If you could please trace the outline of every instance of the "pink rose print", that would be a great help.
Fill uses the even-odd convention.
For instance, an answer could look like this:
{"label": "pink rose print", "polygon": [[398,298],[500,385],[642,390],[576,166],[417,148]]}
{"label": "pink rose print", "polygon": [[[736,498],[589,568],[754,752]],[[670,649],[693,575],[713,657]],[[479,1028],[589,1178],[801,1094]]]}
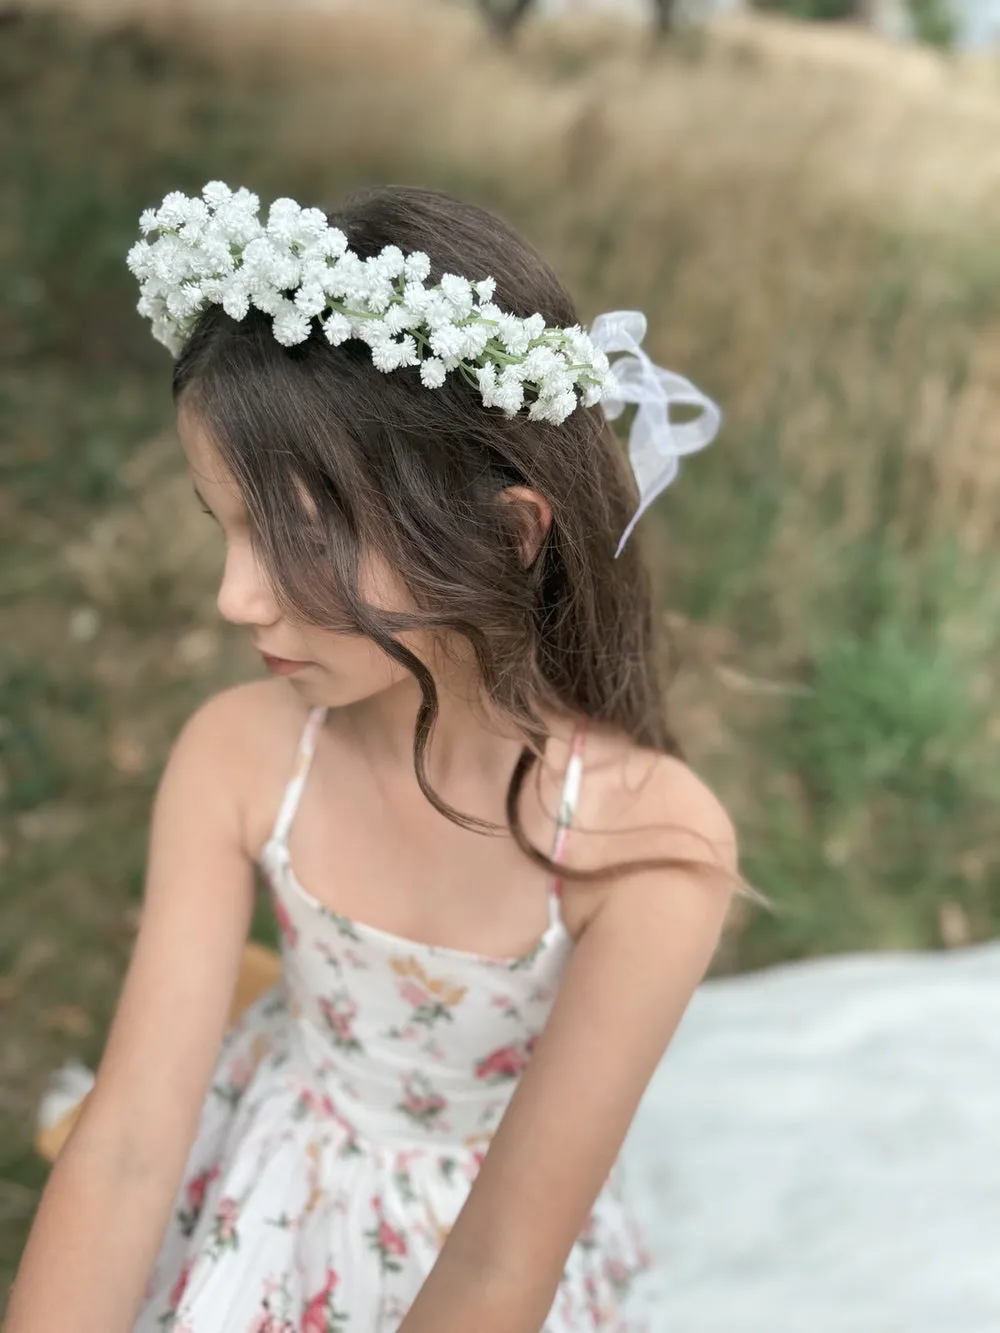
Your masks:
{"label": "pink rose print", "polygon": [[510,1018],[515,1021],[520,1021],[521,1015],[520,1011],[510,996],[503,994],[498,994],[491,997],[491,1005],[501,1011],[505,1017]]}
{"label": "pink rose print", "polygon": [[593,1274],[588,1273],[584,1280],[584,1288],[588,1315],[595,1330],[604,1328],[604,1316],[605,1312],[600,1301],[597,1282]]}
{"label": "pink rose print", "polygon": [[238,1248],[239,1238],[236,1223],[238,1218],[239,1206],[235,1198],[225,1197],[218,1202],[213,1222],[213,1236],[218,1248]]}
{"label": "pink rose print", "polygon": [[378,1251],[383,1271],[400,1271],[402,1267],[400,1260],[406,1256],[408,1252],[406,1240],[403,1234],[392,1227],[385,1219],[381,1195],[375,1195],[370,1202],[375,1215],[375,1226],[364,1233],[371,1248]]}
{"label": "pink rose print", "polygon": [[157,1320],[161,1325],[168,1328],[175,1328],[177,1324],[177,1313],[187,1287],[194,1261],[189,1260],[182,1268],[171,1290],[168,1300],[168,1310]]}
{"label": "pink rose print", "polygon": [[452,1021],[452,1009],[461,1003],[468,989],[463,986],[456,986],[444,978],[429,976],[415,956],[393,957],[389,963],[399,979],[398,984],[399,995],[412,1010],[411,1021],[429,1028],[443,1020]]}
{"label": "pink rose print", "polygon": [[478,1063],[475,1070],[477,1078],[491,1084],[516,1079],[521,1075],[528,1064],[537,1039],[533,1035],[523,1042],[515,1043],[499,1048]]}
{"label": "pink rose print", "polygon": [[407,1003],[415,1008],[430,1004],[432,999],[428,992],[416,982],[411,979],[405,979],[399,986],[399,994]]}
{"label": "pink rose print", "polygon": [[620,1295],[627,1293],[633,1278],[633,1271],[629,1265],[618,1259],[608,1258],[604,1265],[604,1276],[615,1291]]}
{"label": "pink rose print", "polygon": [[337,992],[328,997],[320,997],[318,1003],[322,1016],[335,1045],[343,1051],[359,1052],[363,1049],[354,1032],[354,1025],[357,1014],[357,1006],[346,991]]}
{"label": "pink rose print", "polygon": [[262,1290],[262,1310],[247,1328],[245,1333],[301,1333],[297,1325],[290,1316],[291,1309],[299,1303],[291,1296],[287,1275],[279,1282],[275,1277],[271,1276],[264,1279]]}
{"label": "pink rose print", "polygon": [[312,1088],[306,1087],[299,1094],[292,1108],[292,1118],[297,1121],[302,1119],[309,1113],[330,1117],[340,1121],[340,1117],[332,1100],[327,1094],[319,1094]]}
{"label": "pink rose print", "polygon": [[179,1211],[177,1217],[179,1229],[184,1237],[191,1237],[203,1210],[206,1193],[209,1187],[219,1176],[219,1166],[213,1166],[197,1174],[189,1180],[185,1193],[186,1206]]}
{"label": "pink rose print", "polygon": [[299,1333],[332,1333],[346,1320],[346,1315],[335,1310],[333,1306],[333,1294],[339,1280],[338,1275],[333,1269],[328,1269],[324,1286],[307,1303],[303,1311]]}
{"label": "pink rose print", "polygon": [[287,908],[278,894],[273,893],[273,901],[275,917],[280,931],[283,937],[291,947],[296,946],[298,939],[298,932],[290,917]]}
{"label": "pink rose print", "polygon": [[466,1161],[463,1171],[463,1173],[467,1181],[472,1182],[477,1178],[483,1163],[486,1155],[485,1151],[479,1150],[473,1150]]}
{"label": "pink rose print", "polygon": [[403,1079],[403,1100],[397,1104],[397,1109],[401,1110],[412,1120],[422,1125],[438,1128],[444,1127],[440,1117],[447,1107],[447,1101],[441,1094],[435,1091],[425,1076],[416,1071]]}

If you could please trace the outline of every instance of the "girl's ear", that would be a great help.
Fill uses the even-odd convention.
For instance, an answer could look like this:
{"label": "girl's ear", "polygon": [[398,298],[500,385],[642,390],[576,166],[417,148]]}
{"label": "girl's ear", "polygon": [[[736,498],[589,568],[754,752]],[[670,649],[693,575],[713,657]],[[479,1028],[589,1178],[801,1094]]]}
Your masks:
{"label": "girl's ear", "polygon": [[520,543],[524,567],[529,568],[533,565],[552,522],[552,511],[549,502],[537,491],[526,486],[509,486],[499,493],[499,501],[513,506],[520,535]]}

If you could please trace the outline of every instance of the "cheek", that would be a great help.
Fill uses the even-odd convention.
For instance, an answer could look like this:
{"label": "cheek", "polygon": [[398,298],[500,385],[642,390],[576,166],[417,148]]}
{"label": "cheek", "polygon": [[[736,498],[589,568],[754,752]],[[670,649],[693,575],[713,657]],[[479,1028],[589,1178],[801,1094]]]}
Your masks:
{"label": "cheek", "polygon": [[321,631],[309,636],[308,643],[311,659],[319,664],[327,671],[343,680],[356,680],[371,685],[388,684],[409,674],[406,669],[398,664],[370,640],[362,636]]}

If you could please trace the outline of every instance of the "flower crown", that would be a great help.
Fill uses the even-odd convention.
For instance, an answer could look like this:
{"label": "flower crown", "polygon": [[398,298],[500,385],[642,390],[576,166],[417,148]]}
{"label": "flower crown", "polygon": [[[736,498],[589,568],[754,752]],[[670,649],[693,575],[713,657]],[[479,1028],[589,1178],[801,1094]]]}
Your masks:
{"label": "flower crown", "polygon": [[[703,447],[715,437],[722,417],[717,407],[688,381],[653,364],[641,347],[647,323],[640,311],[600,315],[588,333],[580,327],[550,328],[539,313],[525,318],[505,312],[494,303],[495,281],[444,274],[437,285],[427,286],[431,265],[428,255],[387,246],[376,256],[362,260],[319,208],[303,208],[290,198],[274,201],[263,224],[257,195],[212,181],[196,199],[175,191],[140,217],[143,238],[128,252],[127,265],[140,282],[139,313],[151,320],[153,335],[177,357],[205,308],[216,303],[238,321],[254,306],[272,317],[275,340],[287,347],[307,341],[317,322],[333,347],[353,338],[369,345],[374,366],[383,373],[414,366],[427,389],[440,388],[453,371],[478,389],[485,407],[497,407],[511,417],[526,407],[529,418],[560,424],[579,406],[603,405],[606,418],[615,419],[629,403],[638,408],[630,430],[629,455],[640,493],[640,506],[618,544],[618,555],[641,514],[677,474],[680,457]],[[670,421],[671,403],[699,410],[701,415],[681,425]],[[624,353],[612,368],[608,353]]]}

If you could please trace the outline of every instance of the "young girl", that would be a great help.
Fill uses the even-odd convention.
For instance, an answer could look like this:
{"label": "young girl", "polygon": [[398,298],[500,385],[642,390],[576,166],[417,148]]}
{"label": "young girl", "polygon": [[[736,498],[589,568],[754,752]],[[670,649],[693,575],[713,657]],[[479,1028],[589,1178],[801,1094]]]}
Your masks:
{"label": "young girl", "polygon": [[[650,591],[634,545],[618,545],[640,509],[674,476],[678,458],[714,435],[718,413],[690,384],[654,367],[641,349],[642,316],[605,316],[585,335],[560,283],[527,245],[491,215],[435,192],[391,187],[366,192],[333,217],[280,200],[262,224],[254,196],[213,183],[199,200],[172,194],[141,222],[147,237],[129,255],[156,335],[174,349],[178,426],[197,498],[227,539],[219,610],[249,633],[273,679],[235,687],[204,704],[176,741],[155,803],[143,923],[95,1087],[47,1185],[11,1302],[8,1333],[321,1333],[561,1333],[642,1328],[635,1279],[647,1262],[618,1188],[614,1161],[644,1089],[714,952],[737,876],[733,830],[716,800],[682,762],[662,715]],[[251,915],[255,865],[267,876],[283,938],[284,979],[224,1038],[225,1020]],[[631,438],[634,480],[604,417],[636,402]],[[672,401],[700,409],[699,420],[670,424]]]}

